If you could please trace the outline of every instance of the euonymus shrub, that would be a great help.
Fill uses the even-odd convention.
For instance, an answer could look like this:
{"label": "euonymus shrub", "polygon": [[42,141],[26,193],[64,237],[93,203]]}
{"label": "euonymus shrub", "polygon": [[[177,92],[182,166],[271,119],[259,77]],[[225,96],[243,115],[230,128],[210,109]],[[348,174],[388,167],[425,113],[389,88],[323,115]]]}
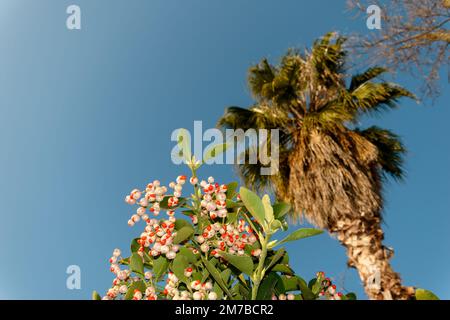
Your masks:
{"label": "euonymus shrub", "polygon": [[[134,189],[125,199],[128,204],[138,206],[128,223],[131,227],[142,221],[144,228],[140,235],[131,241],[131,256],[123,257],[120,249],[115,249],[110,260],[110,270],[115,276],[111,287],[102,298],[95,291],[92,298],[110,300],[114,299],[141,300],[171,299],[176,300],[190,299],[199,300],[208,299],[259,300],[278,299],[282,300],[355,299],[354,294],[343,295],[322,272],[318,272],[315,278],[308,283],[294,272],[289,263],[289,256],[283,245],[287,243],[320,234],[321,230],[306,228],[298,229],[280,240],[274,239],[277,233],[288,229],[286,218],[291,206],[281,202],[272,203],[268,195],[262,197],[243,187],[238,190],[238,183],[218,184],[213,177],[200,181],[196,173],[201,164],[189,155],[187,163],[191,171],[191,177],[180,176],[166,187],[156,180],[148,184],[145,190]],[[188,198],[181,195],[187,184],[191,186],[192,193]],[[217,146],[223,152],[223,146]]]}

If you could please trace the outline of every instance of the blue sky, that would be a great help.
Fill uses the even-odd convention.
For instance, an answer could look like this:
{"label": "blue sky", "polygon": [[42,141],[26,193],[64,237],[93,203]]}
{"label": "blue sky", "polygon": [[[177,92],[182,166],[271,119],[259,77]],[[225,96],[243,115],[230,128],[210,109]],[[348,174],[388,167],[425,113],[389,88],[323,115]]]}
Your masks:
{"label": "blue sky", "polygon": [[[128,248],[130,240],[139,232],[139,228],[130,229],[126,223],[133,210],[122,201],[127,192],[157,178],[167,183],[186,170],[171,163],[170,152],[174,145],[170,140],[171,132],[180,126],[192,130],[194,120],[202,120],[204,128],[212,127],[227,105],[249,106],[251,100],[245,81],[247,68],[266,56],[274,61],[290,47],[309,46],[314,39],[331,30],[368,32],[364,20],[355,20],[345,13],[345,1],[191,0],[187,1],[147,0],[82,0],[60,1],[2,0],[0,4],[0,293],[0,299],[89,299],[92,290],[105,291],[112,279],[107,261],[114,247]],[[402,136],[409,151],[406,166],[408,177],[403,184],[390,183],[386,188],[385,232],[386,244],[395,248],[394,268],[401,273],[405,283],[430,289],[443,298],[450,299],[450,258],[448,254],[450,215],[450,174],[448,168],[450,158],[447,125],[450,114],[448,84],[443,81],[444,93],[432,108],[404,100],[401,109],[369,121],[393,130]],[[318,269],[327,272],[340,285],[364,298],[356,271],[347,269],[344,249],[334,240],[325,234],[289,246],[294,267],[304,278],[311,278]],[[70,31],[65,27],[66,9],[69,4],[78,4],[82,11],[82,30]],[[66,267],[73,264],[80,265],[82,274],[82,290],[67,290],[66,285]],[[205,177],[212,174],[223,182],[235,180],[233,167],[224,165],[204,168]],[[407,76],[396,79],[406,87],[415,85]]]}

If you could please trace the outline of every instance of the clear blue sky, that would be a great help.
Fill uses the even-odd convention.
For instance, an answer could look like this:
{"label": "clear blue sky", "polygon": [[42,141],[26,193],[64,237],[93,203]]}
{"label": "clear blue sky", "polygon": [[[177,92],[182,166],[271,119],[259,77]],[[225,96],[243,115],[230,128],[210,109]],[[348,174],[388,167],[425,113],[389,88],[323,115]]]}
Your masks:
{"label": "clear blue sky", "polygon": [[[275,61],[288,47],[310,45],[314,39],[331,30],[368,32],[364,20],[353,20],[345,12],[345,1],[182,0],[69,0],[1,0],[0,8],[0,298],[89,299],[93,288],[103,292],[112,280],[107,260],[115,247],[128,248],[130,240],[141,231],[137,228],[130,229],[126,223],[132,209],[123,202],[124,195],[134,187],[142,186],[151,179],[158,178],[167,183],[185,169],[170,162],[171,131],[182,126],[192,130],[193,120],[202,120],[205,128],[212,127],[227,105],[248,106],[251,102],[245,81],[247,68],[266,56]],[[434,107],[423,107],[411,101],[403,101],[402,108],[372,122],[394,130],[402,136],[409,150],[406,166],[408,173],[406,183],[387,185],[385,218],[386,244],[395,248],[394,266],[408,284],[431,289],[443,298],[450,298],[450,260],[448,247],[450,240],[450,190],[448,126],[450,94],[445,91]],[[363,294],[356,271],[347,269],[344,248],[325,234],[290,246],[294,268],[306,278],[311,278],[317,270],[324,270],[348,290]],[[65,28],[66,7],[77,3],[82,9],[82,31],[70,31]],[[82,272],[82,290],[66,290],[66,267],[72,264],[80,265]],[[212,174],[224,181],[235,180],[233,168],[226,165],[203,170],[204,175]],[[397,79],[405,86],[413,86],[408,77]],[[448,83],[443,82],[444,90],[448,90]]]}

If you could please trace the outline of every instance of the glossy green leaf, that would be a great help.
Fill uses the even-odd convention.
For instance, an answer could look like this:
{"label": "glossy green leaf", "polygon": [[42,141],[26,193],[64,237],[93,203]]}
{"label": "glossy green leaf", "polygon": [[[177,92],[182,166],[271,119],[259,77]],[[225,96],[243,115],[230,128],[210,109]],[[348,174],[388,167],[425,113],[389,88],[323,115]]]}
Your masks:
{"label": "glossy green leaf", "polygon": [[242,272],[250,276],[252,275],[254,266],[253,261],[251,257],[245,255],[243,256],[239,256],[231,254],[229,254],[225,252],[220,252],[220,255],[231,264]]}
{"label": "glossy green leaf", "polygon": [[102,299],[100,295],[99,295],[97,291],[93,291],[92,294],[92,300],[100,300]]}
{"label": "glossy green leaf", "polygon": [[162,256],[159,256],[159,257],[153,260],[153,272],[156,279],[158,280],[164,275],[168,268],[169,264],[169,263],[168,259]]}
{"label": "glossy green leaf", "polygon": [[180,243],[185,241],[189,238],[194,234],[194,229],[189,225],[190,226],[185,226],[180,229],[176,232],[176,234],[173,239],[173,243],[176,244],[180,244]]}
{"label": "glossy green leaf", "polygon": [[357,297],[355,293],[349,292],[351,293],[349,293],[345,295],[347,301],[348,300],[357,300]]}
{"label": "glossy green leaf", "polygon": [[191,223],[188,221],[184,219],[178,218],[175,222],[175,228],[176,230],[180,230],[182,228],[186,226],[191,226]]}
{"label": "glossy green leaf", "polygon": [[274,220],[271,224],[271,230],[274,231],[275,231],[282,228],[282,223],[278,220]]}
{"label": "glossy green leaf", "polygon": [[175,275],[179,280],[184,282],[188,285],[188,280],[186,276],[184,274],[185,270],[189,265],[189,263],[188,258],[181,254],[177,254],[175,258],[172,263],[172,267],[171,268]]}
{"label": "glossy green leaf", "polygon": [[238,212],[236,211],[232,211],[234,212],[229,212],[227,215],[227,223],[232,224],[236,222],[238,218]]}
{"label": "glossy green leaf", "polygon": [[140,238],[136,238],[132,240],[130,247],[131,253],[137,252],[140,247],[140,244],[137,243],[138,240],[140,240]]}
{"label": "glossy green leaf", "polygon": [[[228,283],[230,279],[232,273],[231,269],[227,268],[220,273],[222,279],[226,287],[227,286],[229,285]],[[220,287],[216,281],[214,284],[214,289],[213,287],[214,292],[216,292],[218,296],[218,299],[222,299],[224,294],[222,289]]]}
{"label": "glossy green leaf", "polygon": [[418,288],[420,289],[416,289],[415,296],[417,301],[418,300],[440,300],[434,293],[428,290],[422,289]]}
{"label": "glossy green leaf", "polygon": [[203,262],[205,266],[209,272],[216,282],[227,296],[231,298],[233,296],[229,290],[228,291],[228,287],[223,280],[221,274],[211,262],[205,259]]}
{"label": "glossy green leaf", "polygon": [[183,255],[184,256],[188,259],[188,262],[194,264],[198,261],[200,256],[199,255],[195,255],[190,249],[183,246],[179,248],[179,254]]}
{"label": "glossy green leaf", "polygon": [[278,250],[277,250],[275,254],[269,259],[271,259],[269,265],[268,263],[267,270],[268,270],[272,267],[277,263],[278,263],[281,258],[282,258],[286,251],[282,248]]}
{"label": "glossy green leaf", "polygon": [[283,274],[290,275],[294,275],[294,272],[288,265],[284,264],[276,264],[276,265],[272,267],[271,271],[274,271],[279,272]]}
{"label": "glossy green leaf", "polygon": [[287,203],[283,202],[278,202],[273,205],[273,207],[274,215],[276,219],[280,219],[284,217],[291,209],[291,205]]}
{"label": "glossy green leaf", "polygon": [[265,216],[265,220],[269,223],[273,221],[274,219],[274,212],[272,207],[271,202],[269,195],[265,194],[262,199],[262,203],[264,208]]}
{"label": "glossy green leaf", "polygon": [[256,299],[259,300],[269,300],[273,297],[275,287],[278,281],[282,281],[279,275],[278,275],[274,272],[270,272],[270,273],[266,275],[261,283],[257,293],[257,295]]}
{"label": "glossy green leaf", "polygon": [[186,198],[182,197],[178,198],[178,204],[175,206],[169,207],[168,204],[168,200],[173,196],[169,195],[167,196],[165,196],[159,204],[160,204],[160,208],[164,210],[173,210],[182,206],[186,203]]}
{"label": "glossy green leaf", "polygon": [[131,271],[136,273],[142,276],[143,274],[144,276],[144,266],[142,258],[139,254],[135,252],[135,253],[132,254],[130,260],[130,267]]}
{"label": "glossy green leaf", "polygon": [[303,228],[295,231],[289,235],[279,242],[278,241],[277,246],[282,244],[285,243],[313,236],[323,233],[323,231],[318,229],[308,228]]}
{"label": "glossy green leaf", "polygon": [[130,300],[132,299],[134,295],[134,291],[137,289],[138,290],[143,294],[145,293],[146,287],[145,283],[141,280],[142,281],[133,282],[128,289],[126,294],[125,296],[125,300]]}
{"label": "glossy green leaf", "polygon": [[232,182],[228,184],[227,185],[227,190],[226,195],[227,199],[231,199],[235,197],[237,193],[238,183],[236,182]]}
{"label": "glossy green leaf", "polygon": [[241,187],[239,193],[242,201],[247,209],[260,225],[264,225],[265,210],[262,202],[258,195],[244,187]]}
{"label": "glossy green leaf", "polygon": [[232,209],[242,207],[244,206],[243,203],[239,202],[239,203],[234,201],[230,199],[225,199],[227,208]]}

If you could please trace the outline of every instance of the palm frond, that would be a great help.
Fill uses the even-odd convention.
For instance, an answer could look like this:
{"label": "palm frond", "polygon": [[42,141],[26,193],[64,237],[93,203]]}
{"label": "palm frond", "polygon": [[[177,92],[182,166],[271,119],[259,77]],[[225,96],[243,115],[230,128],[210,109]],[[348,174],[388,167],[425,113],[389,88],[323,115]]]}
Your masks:
{"label": "palm frond", "polygon": [[222,128],[229,128],[234,129],[241,128],[245,130],[249,128],[253,128],[256,126],[254,114],[252,110],[235,106],[231,106],[226,109],[224,115],[219,119],[217,123],[217,127]]}
{"label": "palm frond", "polygon": [[315,72],[316,79],[323,85],[328,88],[340,85],[341,81],[341,77],[344,73],[346,52],[343,47],[346,40],[343,36],[335,36],[335,33],[329,33],[314,43],[310,56]]}
{"label": "palm frond", "polygon": [[287,114],[278,108],[262,104],[260,105],[254,106],[248,109],[237,107],[231,107],[227,108],[223,116],[219,120],[217,124],[219,128],[241,129],[245,130],[250,129],[278,129],[285,130],[289,128],[293,125],[293,119],[289,118],[288,114]]}
{"label": "palm frond", "polygon": [[290,149],[286,143],[282,141],[280,144],[278,164],[278,173],[273,175],[261,175],[261,169],[270,167],[267,165],[263,165],[258,156],[257,163],[249,163],[249,154],[251,150],[251,145],[239,156],[244,157],[245,161],[244,163],[237,166],[238,173],[245,185],[250,187],[257,192],[275,192],[280,199],[285,198],[287,193],[287,182],[289,178],[290,169],[288,159],[289,159]]}
{"label": "palm frond", "polygon": [[402,180],[404,176],[404,168],[403,170],[404,156],[406,153],[406,149],[402,143],[399,136],[386,129],[382,129],[376,126],[374,126],[364,130],[354,130],[375,145],[378,149],[378,161],[384,173],[398,180]]}
{"label": "palm frond", "polygon": [[388,109],[395,109],[398,105],[398,101],[400,98],[407,97],[415,99],[415,96],[408,90],[394,83],[383,82],[379,83],[371,82],[365,82],[359,86],[346,97],[345,102],[349,108],[355,109],[359,113],[376,113],[384,111]]}
{"label": "palm frond", "polygon": [[371,68],[360,74],[354,75],[351,80],[350,86],[349,87],[349,91],[352,92],[353,91],[361,85],[369,81],[378,77],[382,74],[388,71],[386,68],[376,66]]}
{"label": "palm frond", "polygon": [[255,98],[259,99],[263,98],[270,99],[272,92],[273,94],[272,84],[277,72],[276,68],[270,65],[267,59],[263,59],[260,63],[250,68],[248,74],[248,83],[251,91]]}

